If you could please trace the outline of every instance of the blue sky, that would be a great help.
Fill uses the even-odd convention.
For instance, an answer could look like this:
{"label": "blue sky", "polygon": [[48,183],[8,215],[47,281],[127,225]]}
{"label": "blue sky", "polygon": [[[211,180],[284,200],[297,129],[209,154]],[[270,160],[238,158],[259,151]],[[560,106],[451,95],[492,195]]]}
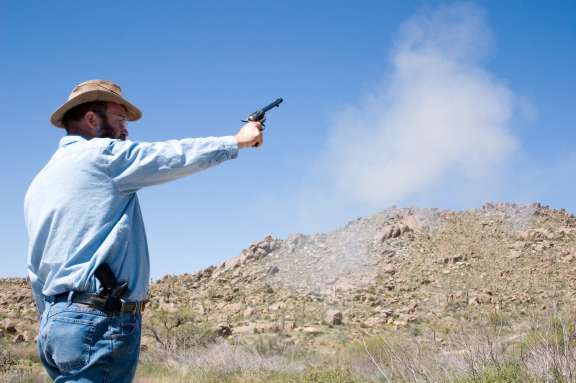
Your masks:
{"label": "blue sky", "polygon": [[286,102],[269,114],[264,147],[240,153],[239,158],[214,169],[172,183],[145,189],[139,193],[148,233],[154,279],[166,273],[191,272],[237,255],[240,250],[269,233],[282,238],[290,233],[323,231],[336,228],[357,217],[379,211],[391,205],[462,209],[481,206],[485,201],[542,202],[575,213],[576,133],[576,1],[512,1],[467,2],[407,1],[174,2],[164,3],[143,1],[57,2],[0,1],[0,84],[0,107],[4,128],[0,158],[7,172],[0,196],[1,276],[25,276],[27,242],[22,213],[23,196],[30,181],[54,151],[63,132],[48,123],[49,114],[63,102],[74,85],[87,79],[102,78],[119,82],[127,98],[143,109],[143,119],[129,126],[131,139],[145,141],[190,137],[234,134],[247,114],[280,96]]}

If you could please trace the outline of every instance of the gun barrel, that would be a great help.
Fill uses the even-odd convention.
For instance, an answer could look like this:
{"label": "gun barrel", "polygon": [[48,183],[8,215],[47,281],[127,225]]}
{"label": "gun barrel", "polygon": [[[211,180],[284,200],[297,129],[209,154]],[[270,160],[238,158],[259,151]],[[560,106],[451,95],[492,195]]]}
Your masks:
{"label": "gun barrel", "polygon": [[269,110],[275,107],[278,107],[281,102],[282,104],[283,100],[282,98],[279,98],[270,104],[266,106],[261,109],[262,112],[265,113]]}

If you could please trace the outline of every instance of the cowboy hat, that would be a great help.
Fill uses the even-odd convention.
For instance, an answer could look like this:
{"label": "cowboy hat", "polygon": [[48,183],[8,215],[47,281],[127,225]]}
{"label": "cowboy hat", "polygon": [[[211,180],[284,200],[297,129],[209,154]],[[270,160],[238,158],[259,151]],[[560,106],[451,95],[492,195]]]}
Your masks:
{"label": "cowboy hat", "polygon": [[81,104],[94,101],[100,101],[113,102],[122,105],[126,108],[128,120],[131,121],[138,120],[142,115],[141,111],[132,104],[123,98],[120,86],[108,80],[88,80],[76,86],[69,95],[68,100],[53,113],[50,119],[51,123],[57,127],[64,127],[62,120],[67,111]]}

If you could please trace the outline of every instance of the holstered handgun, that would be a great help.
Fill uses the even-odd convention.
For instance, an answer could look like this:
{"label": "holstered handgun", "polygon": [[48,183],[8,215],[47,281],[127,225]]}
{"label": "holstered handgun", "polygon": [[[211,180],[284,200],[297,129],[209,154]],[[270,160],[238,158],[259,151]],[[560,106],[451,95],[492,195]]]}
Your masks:
{"label": "holstered handgun", "polygon": [[114,274],[107,263],[103,263],[95,270],[95,275],[102,287],[102,289],[99,293],[99,295],[106,299],[105,308],[111,311],[115,311],[119,310],[122,304],[121,299],[128,290],[128,284],[125,282],[120,284],[118,283]]}

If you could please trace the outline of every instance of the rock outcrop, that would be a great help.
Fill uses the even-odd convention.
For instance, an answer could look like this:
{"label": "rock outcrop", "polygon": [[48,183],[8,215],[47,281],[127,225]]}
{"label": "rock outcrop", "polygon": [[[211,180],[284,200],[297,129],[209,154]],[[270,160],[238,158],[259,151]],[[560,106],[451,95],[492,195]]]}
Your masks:
{"label": "rock outcrop", "polygon": [[[481,208],[459,212],[435,209],[390,209],[375,215],[358,219],[333,232],[314,235],[295,235],[283,240],[269,236],[251,245],[237,256],[223,263],[192,274],[167,275],[151,285],[151,301],[145,313],[145,320],[152,324],[152,317],[169,313],[183,315],[180,323],[193,323],[211,327],[218,336],[249,341],[265,334],[280,336],[287,344],[324,346],[393,329],[425,337],[430,332],[441,341],[440,332],[487,313],[502,312],[520,322],[531,311],[573,306],[576,302],[576,219],[571,213],[539,205],[487,204]],[[33,342],[37,325],[36,314],[26,280],[20,279],[2,279],[0,283],[0,341]],[[156,344],[148,332],[144,340],[146,347]]]}

